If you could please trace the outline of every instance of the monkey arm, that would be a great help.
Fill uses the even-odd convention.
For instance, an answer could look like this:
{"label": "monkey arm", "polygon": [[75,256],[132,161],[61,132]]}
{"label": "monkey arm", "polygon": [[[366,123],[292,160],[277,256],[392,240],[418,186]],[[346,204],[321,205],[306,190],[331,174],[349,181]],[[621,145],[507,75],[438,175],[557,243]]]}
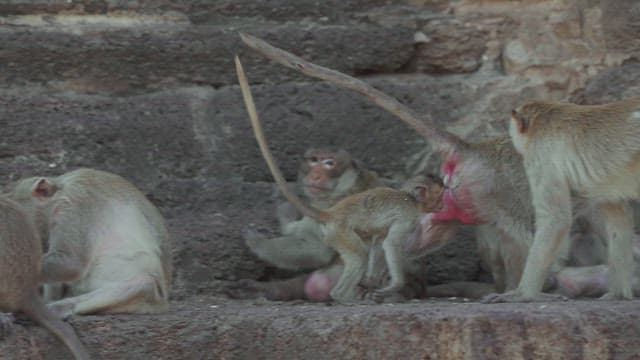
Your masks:
{"label": "monkey arm", "polygon": [[314,270],[327,265],[332,262],[336,255],[336,252],[326,245],[320,238],[293,234],[272,238],[265,238],[254,236],[249,236],[245,238],[245,242],[251,251],[259,258],[279,268],[298,271],[301,270]]}
{"label": "monkey arm", "polygon": [[[86,241],[71,241],[69,237],[62,234],[60,230],[63,227],[57,226],[51,230],[49,241],[50,243],[49,251],[43,255],[42,259],[41,280],[42,283],[68,283],[81,279],[84,275],[88,266],[90,251],[87,247],[88,245]],[[82,234],[72,234],[71,238],[82,237]]]}
{"label": "monkey arm", "polygon": [[45,284],[50,283],[66,283],[73,282],[80,279],[82,276],[86,267],[86,262],[79,259],[70,254],[57,251],[51,251],[43,256],[41,276],[40,281]]}
{"label": "monkey arm", "polygon": [[302,218],[300,213],[294,206],[287,202],[283,202],[277,206],[276,214],[280,227],[282,233],[287,232],[286,227],[293,222],[301,220]]}

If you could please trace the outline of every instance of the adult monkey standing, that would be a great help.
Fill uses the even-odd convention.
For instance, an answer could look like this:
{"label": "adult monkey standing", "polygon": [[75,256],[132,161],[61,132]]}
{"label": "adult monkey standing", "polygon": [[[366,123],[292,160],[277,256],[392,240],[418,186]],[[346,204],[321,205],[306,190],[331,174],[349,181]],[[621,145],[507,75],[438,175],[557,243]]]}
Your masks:
{"label": "adult monkey standing", "polygon": [[[364,82],[336,71],[313,64],[250,35],[240,34],[241,38],[248,46],[276,62],[309,75],[361,93],[379,106],[397,116],[430,142],[434,149],[444,154],[442,171],[447,189],[445,193],[443,210],[430,216],[431,228],[436,229],[441,226],[451,226],[450,221],[477,225],[478,248],[482,259],[490,268],[498,291],[514,289],[519,281],[533,236],[534,217],[528,184],[521,157],[506,136],[479,143],[470,143],[436,126],[430,117],[417,115],[414,111]],[[438,230],[431,234],[440,234]]]}
{"label": "adult monkey standing", "polygon": [[516,289],[507,293],[493,296],[488,300],[496,302],[512,302],[546,300],[541,294],[546,275],[573,222],[572,206],[578,201],[582,206],[595,207],[601,217],[601,231],[607,241],[609,269],[611,273],[608,292],[601,299],[632,299],[633,255],[633,219],[629,200],[640,199],[640,96],[622,101],[600,105],[579,105],[564,103],[534,101],[525,104],[512,112],[509,132],[515,148],[522,154],[535,208],[536,232],[520,283]]}
{"label": "adult monkey standing", "polygon": [[[34,219],[42,240],[49,247],[43,257],[41,280],[44,284],[45,300],[57,300],[49,304],[50,308],[63,317],[75,314],[110,313],[150,313],[164,311],[168,308],[168,295],[172,274],[170,239],[163,218],[155,206],[133,185],[118,175],[91,169],[79,169],[53,178],[39,177],[27,178],[9,186],[9,197],[22,205]],[[69,289],[71,297],[60,299],[62,285]]]}

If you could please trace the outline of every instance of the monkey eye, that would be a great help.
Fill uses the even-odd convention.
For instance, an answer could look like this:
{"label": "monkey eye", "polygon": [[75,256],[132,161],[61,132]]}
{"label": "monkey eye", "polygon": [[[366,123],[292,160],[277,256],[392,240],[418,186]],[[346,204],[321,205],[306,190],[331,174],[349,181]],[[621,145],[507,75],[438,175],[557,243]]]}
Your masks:
{"label": "monkey eye", "polygon": [[307,157],[307,161],[313,165],[318,162],[318,158],[316,156],[312,156],[308,158]]}
{"label": "monkey eye", "polygon": [[328,168],[333,168],[335,165],[335,160],[331,159],[327,159],[323,160],[323,165]]}

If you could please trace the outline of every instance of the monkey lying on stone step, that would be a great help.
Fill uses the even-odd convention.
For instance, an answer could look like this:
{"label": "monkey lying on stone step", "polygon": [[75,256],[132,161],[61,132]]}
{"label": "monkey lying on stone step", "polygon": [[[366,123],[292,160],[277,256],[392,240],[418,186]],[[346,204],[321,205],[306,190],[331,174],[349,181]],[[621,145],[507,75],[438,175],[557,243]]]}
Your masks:
{"label": "monkey lying on stone step", "polygon": [[441,201],[444,185],[433,178],[426,178],[416,183],[410,191],[397,190],[383,187],[369,190],[344,198],[335,205],[325,211],[306,206],[297,196],[290,191],[271,154],[262,131],[248,83],[240,62],[236,56],[236,69],[245,102],[256,138],[265,159],[280,189],[287,199],[302,213],[322,223],[325,242],[339,253],[344,264],[344,269],[337,283],[330,292],[331,298],[339,302],[347,303],[359,300],[358,284],[365,278],[370,251],[376,240],[380,239],[391,281],[386,287],[374,290],[373,297],[378,300],[394,295],[404,287],[405,279],[402,265],[403,247],[419,227],[421,215],[437,210],[442,206]]}

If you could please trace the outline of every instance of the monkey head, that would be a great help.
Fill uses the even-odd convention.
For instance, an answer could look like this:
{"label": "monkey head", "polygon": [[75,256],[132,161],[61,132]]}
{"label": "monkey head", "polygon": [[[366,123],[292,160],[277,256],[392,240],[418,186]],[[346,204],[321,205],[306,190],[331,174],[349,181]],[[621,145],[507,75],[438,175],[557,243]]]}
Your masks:
{"label": "monkey head", "polygon": [[[51,202],[49,201],[57,192],[60,187],[48,179],[41,177],[32,177],[23,179],[11,184],[6,187],[8,197],[17,202],[33,217],[43,242],[47,242],[48,236],[49,219],[48,215],[52,209],[49,209]],[[45,243],[45,249],[47,244]]]}
{"label": "monkey head", "polygon": [[443,204],[442,200],[445,188],[441,178],[432,174],[426,175],[419,175],[412,178],[403,184],[402,189],[404,191],[410,192],[415,199],[420,203],[420,212],[424,213],[441,211]]}
{"label": "monkey head", "polygon": [[311,198],[320,199],[330,197],[340,182],[343,175],[355,166],[350,154],[344,150],[333,151],[324,149],[310,149],[305,152],[303,160],[300,167],[298,179],[300,180],[305,195]]}
{"label": "monkey head", "polygon": [[521,155],[525,155],[526,151],[531,139],[534,138],[534,131],[538,124],[537,123],[549,117],[553,111],[554,107],[558,107],[558,104],[540,101],[533,101],[525,104],[516,109],[512,110],[511,115],[509,129],[509,134],[513,144],[516,149]]}

